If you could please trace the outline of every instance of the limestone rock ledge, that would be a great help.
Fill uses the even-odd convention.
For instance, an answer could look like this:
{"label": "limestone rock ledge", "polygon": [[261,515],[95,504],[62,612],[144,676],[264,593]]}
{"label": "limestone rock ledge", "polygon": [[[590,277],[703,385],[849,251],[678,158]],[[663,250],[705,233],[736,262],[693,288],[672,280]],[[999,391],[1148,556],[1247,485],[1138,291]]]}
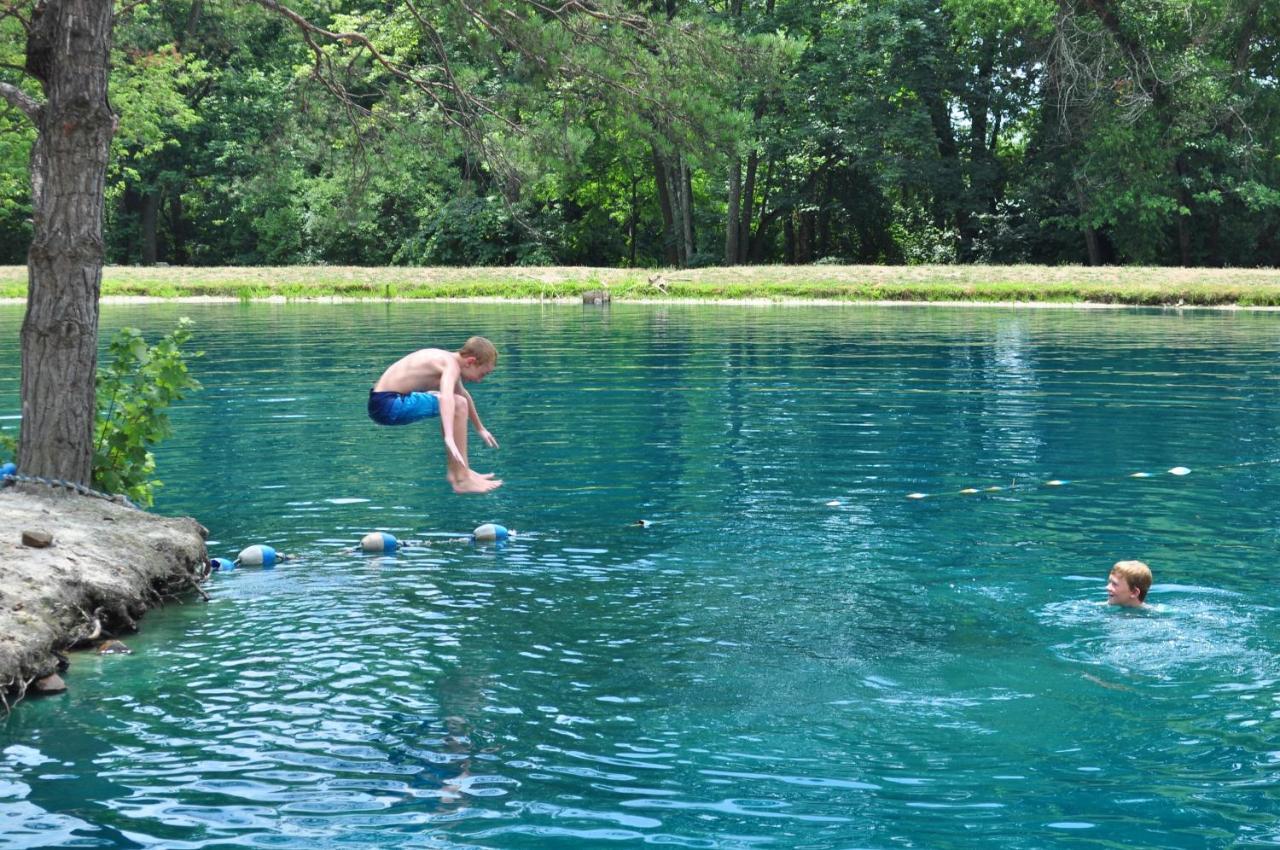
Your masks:
{"label": "limestone rock ledge", "polygon": [[[36,484],[21,484],[0,489],[0,698],[5,709],[23,696],[31,683],[66,668],[65,649],[137,630],[137,619],[153,607],[186,594],[204,595],[198,586],[208,575],[205,528],[191,518],[167,518],[98,498],[66,493]],[[46,547],[23,545],[25,532],[47,532],[53,539]]]}

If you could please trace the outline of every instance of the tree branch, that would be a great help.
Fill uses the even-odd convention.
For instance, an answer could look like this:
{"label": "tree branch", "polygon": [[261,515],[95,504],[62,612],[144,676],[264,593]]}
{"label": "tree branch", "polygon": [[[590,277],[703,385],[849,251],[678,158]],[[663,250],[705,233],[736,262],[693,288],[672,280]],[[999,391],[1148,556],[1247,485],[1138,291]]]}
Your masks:
{"label": "tree branch", "polygon": [[131,15],[132,11],[139,6],[148,5],[151,0],[134,0],[134,2],[125,3],[117,12],[115,16],[117,20],[126,16]]}
{"label": "tree branch", "polygon": [[12,84],[0,82],[0,96],[13,107],[23,112],[33,123],[37,122],[41,106],[40,102]]}
{"label": "tree branch", "polygon": [[330,60],[316,40],[352,46],[367,53],[371,59],[391,75],[426,95],[440,110],[445,120],[457,127],[466,129],[476,115],[483,113],[498,119],[512,129],[516,129],[515,124],[470,95],[463,89],[452,84],[443,88],[458,99],[462,106],[453,106],[445,102],[438,87],[408,71],[381,52],[366,35],[358,32],[333,32],[317,25],[291,9],[273,0],[253,0],[259,5],[289,20],[300,30],[315,59],[316,77],[336,96],[350,102],[350,95],[338,82]]}

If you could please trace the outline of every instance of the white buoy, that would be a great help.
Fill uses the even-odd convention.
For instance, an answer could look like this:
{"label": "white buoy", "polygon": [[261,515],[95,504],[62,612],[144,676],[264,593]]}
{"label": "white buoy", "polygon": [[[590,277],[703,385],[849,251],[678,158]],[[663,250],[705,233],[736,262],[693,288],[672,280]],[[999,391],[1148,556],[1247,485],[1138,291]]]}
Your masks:
{"label": "white buoy", "polygon": [[252,545],[242,550],[237,557],[237,563],[243,566],[253,566],[272,567],[283,559],[272,547],[265,545]]}
{"label": "white buoy", "polygon": [[506,540],[509,535],[509,531],[503,526],[492,523],[486,523],[477,527],[472,534],[473,539],[477,541],[499,541]]}
{"label": "white buoy", "polygon": [[1176,466],[1167,471],[1174,476],[1184,476],[1191,473],[1191,469],[1181,466]]}
{"label": "white buoy", "polygon": [[1129,477],[1138,478],[1146,478],[1151,477],[1151,473],[1145,472],[1135,472]]}
{"label": "white buoy", "polygon": [[976,494],[980,491],[976,488],[968,487],[970,488],[965,488],[958,492],[962,494]]}
{"label": "white buoy", "polygon": [[912,499],[923,499],[927,497],[927,494],[918,492],[914,493],[907,494],[907,498]]}
{"label": "white buoy", "polygon": [[393,552],[397,550],[399,543],[393,535],[383,532],[372,532],[361,538],[361,550],[370,553]]}

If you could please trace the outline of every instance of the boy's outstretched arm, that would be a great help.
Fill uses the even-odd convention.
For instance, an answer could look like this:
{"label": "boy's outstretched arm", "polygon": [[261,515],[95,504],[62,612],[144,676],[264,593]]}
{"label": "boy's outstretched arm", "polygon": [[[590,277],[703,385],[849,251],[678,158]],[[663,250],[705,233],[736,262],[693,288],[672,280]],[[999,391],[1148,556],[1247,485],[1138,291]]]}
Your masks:
{"label": "boy's outstretched arm", "polygon": [[[463,389],[459,380],[459,371],[455,365],[449,364],[441,372],[438,400],[443,438],[446,449],[452,458],[465,469],[469,468],[466,458],[462,454],[456,442],[454,431],[454,417],[456,404],[454,396],[459,389]],[[474,411],[473,403],[470,410]]]}
{"label": "boy's outstretched arm", "polygon": [[475,427],[478,436],[489,446],[493,448],[498,448],[499,444],[495,437],[484,427],[480,419],[476,403],[464,386],[459,382],[458,388],[462,395],[468,400],[469,406],[469,419]]}

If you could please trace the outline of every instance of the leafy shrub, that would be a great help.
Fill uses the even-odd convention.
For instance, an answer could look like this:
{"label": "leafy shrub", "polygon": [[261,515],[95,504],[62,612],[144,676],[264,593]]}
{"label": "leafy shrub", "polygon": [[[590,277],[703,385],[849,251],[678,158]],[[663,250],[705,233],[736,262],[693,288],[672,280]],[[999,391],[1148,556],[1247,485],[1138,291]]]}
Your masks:
{"label": "leafy shrub", "polygon": [[107,362],[99,367],[97,375],[97,404],[94,433],[93,487],[107,492],[124,494],[139,505],[148,506],[154,504],[154,490],[163,484],[151,478],[155,468],[155,458],[149,448],[172,433],[166,409],[188,391],[201,388],[199,382],[190,375],[182,348],[190,339],[193,321],[183,316],[174,330],[151,347],[136,328],[122,328],[109,345]]}

